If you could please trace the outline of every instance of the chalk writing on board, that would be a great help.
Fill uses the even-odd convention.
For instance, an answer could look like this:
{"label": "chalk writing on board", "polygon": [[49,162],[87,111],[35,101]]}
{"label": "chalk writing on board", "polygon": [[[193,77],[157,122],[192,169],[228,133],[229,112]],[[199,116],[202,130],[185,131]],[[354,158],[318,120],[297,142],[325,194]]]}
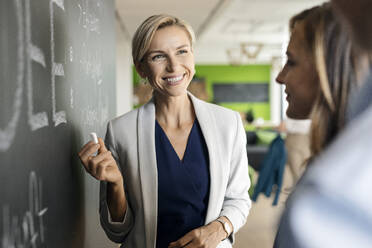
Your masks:
{"label": "chalk writing on board", "polygon": [[69,53],[69,58],[70,62],[73,62],[73,48],[74,47],[70,46]]}
{"label": "chalk writing on board", "polygon": [[80,61],[79,59],[81,71],[85,73],[85,75],[92,79],[95,84],[100,84],[102,80],[103,76],[102,62],[102,52],[99,50],[93,52],[89,49],[85,43],[83,43],[81,48]]}
{"label": "chalk writing on board", "polygon": [[[46,69],[46,62],[44,53],[39,47],[32,43],[31,30],[31,19],[30,0],[14,0],[18,31],[17,34],[17,77],[15,95],[13,105],[13,114],[5,128],[0,128],[0,151],[7,151],[13,142],[21,111],[21,107],[23,102],[22,96],[24,87],[23,82],[24,76],[26,76],[27,96],[27,109],[28,123],[32,131],[49,125],[48,117],[45,111],[34,113],[33,92],[33,82],[32,63],[35,63]],[[51,69],[52,109],[52,117],[55,127],[62,123],[66,123],[66,111],[56,111],[55,84],[55,77],[57,76],[64,77],[64,69],[62,64],[55,62],[54,28],[54,4],[64,11],[64,0],[50,0],[49,4],[50,10],[51,53]],[[22,2],[25,3],[23,8]]]}
{"label": "chalk writing on board", "polygon": [[100,7],[101,5],[100,1],[94,3],[90,0],[82,0],[78,5],[80,13],[79,14],[79,18],[78,23],[82,25],[82,27],[88,32],[86,33],[92,32],[96,32],[94,33],[100,34],[100,20],[97,16],[97,11],[100,11]]}
{"label": "chalk writing on board", "polygon": [[[80,14],[79,15],[78,22],[82,28],[86,30],[85,35],[86,41],[92,42],[95,36],[100,34],[101,30],[100,16],[102,11],[101,4],[101,0],[81,0],[78,4]],[[80,71],[84,72],[87,77],[93,80],[96,85],[102,84],[103,72],[102,60],[103,54],[101,48],[94,51],[90,50],[84,41],[79,50],[80,51],[79,58],[80,67]]]}
{"label": "chalk writing on board", "polygon": [[[45,58],[43,52],[37,47],[30,43],[29,44],[29,49],[30,57],[33,61],[37,62],[43,66],[44,68],[46,67]],[[29,36],[27,40],[31,40]]]}
{"label": "chalk writing on board", "polygon": [[93,123],[97,123],[98,121],[98,112],[96,110],[92,109],[85,109],[87,110],[82,110],[81,115],[83,118],[84,124],[88,125],[92,125]]}
{"label": "chalk writing on board", "polygon": [[[85,40],[81,43],[80,47],[74,49],[73,53],[74,61],[78,63],[79,71],[91,82],[94,92],[98,93],[94,105],[84,105],[84,109],[79,109],[80,115],[82,118],[84,125],[90,126],[94,126],[94,123],[106,121],[109,115],[108,103],[108,99],[106,99],[106,95],[103,95],[101,91],[103,82],[103,74],[104,66],[102,62],[104,54],[99,44],[95,50],[89,49],[88,43],[97,43],[97,38],[101,32],[101,23],[100,18],[103,13],[102,8],[103,4],[103,0],[78,0],[77,5],[79,12],[78,23],[83,30],[85,30],[84,35]],[[70,95],[70,107],[73,102],[73,95]],[[100,111],[97,111],[97,105],[98,107]]]}
{"label": "chalk writing on board", "polygon": [[[57,80],[67,77],[65,70],[69,69],[68,63],[76,63],[78,70],[93,84],[95,93],[99,92],[104,82],[104,65],[102,62],[104,55],[103,50],[99,47],[93,50],[86,44],[94,44],[98,42],[98,37],[102,30],[100,19],[104,12],[103,7],[105,2],[101,0],[76,0],[75,5],[79,12],[76,20],[79,26],[83,29],[84,41],[75,45],[70,44],[65,47],[65,57],[64,61],[57,61],[55,49],[60,46],[59,42],[56,38],[55,34],[57,21],[55,22],[57,11],[65,12],[65,0],[46,0],[49,5],[50,47],[50,54],[32,39],[32,19],[33,21],[31,0],[13,0],[17,24],[17,47],[16,82],[7,82],[15,85],[11,106],[12,111],[8,123],[0,127],[0,152],[7,151],[13,143],[20,117],[22,114],[22,105],[27,104],[25,113],[27,117],[27,122],[32,132],[41,128],[52,125],[57,126],[63,123],[67,123],[67,115],[65,110],[61,109],[57,105],[56,92],[57,84],[63,83],[63,80]],[[35,80],[34,71],[36,66],[38,72],[38,67],[50,74],[51,98],[51,117],[48,109],[36,109]],[[87,107],[79,111],[83,113],[81,116],[85,116],[84,123],[90,125],[96,121],[100,122],[105,121],[109,114],[107,96],[100,94],[96,105]],[[71,87],[69,93],[71,110],[78,104],[74,98],[74,94],[79,94]],[[99,105],[100,111],[94,109]],[[25,102],[23,99],[24,92],[26,97]],[[46,71],[50,67],[50,72]],[[45,57],[50,55],[50,58]]]}
{"label": "chalk writing on board", "polygon": [[13,109],[13,114],[9,122],[5,127],[5,129],[0,129],[0,151],[4,151],[8,150],[13,141],[15,134],[21,111],[23,89],[24,69],[24,38],[23,34],[24,30],[23,22],[22,7],[20,0],[14,0],[15,5],[16,15],[18,29],[17,36],[17,71],[16,88],[14,96]]}
{"label": "chalk writing on board", "polygon": [[45,243],[45,233],[44,216],[48,209],[42,206],[42,182],[40,178],[38,179],[36,174],[33,170],[29,176],[29,207],[20,219],[19,216],[11,214],[10,207],[6,205],[2,207],[2,213],[3,227],[2,240],[1,244],[2,248],[29,247],[35,248],[40,247]]}
{"label": "chalk writing on board", "polygon": [[63,66],[61,63],[57,63],[55,60],[55,52],[54,29],[54,4],[58,7],[64,11],[64,4],[63,0],[50,0],[49,4],[50,18],[50,22],[51,44],[51,66],[52,64],[51,77],[52,99],[52,113],[53,117],[54,125],[57,126],[62,123],[66,123],[66,113],[65,111],[61,111],[57,112],[56,109],[55,83],[55,77],[58,76],[63,77],[64,75],[64,71]]}
{"label": "chalk writing on board", "polygon": [[34,113],[33,104],[33,84],[32,80],[33,76],[32,69],[32,62],[36,62],[45,68],[46,67],[44,55],[40,48],[33,44],[32,45],[31,30],[31,17],[30,4],[30,0],[25,0],[25,17],[26,27],[25,34],[27,54],[26,70],[27,86],[28,110],[28,120],[30,127],[33,131],[48,125],[48,118],[46,112],[42,112]]}
{"label": "chalk writing on board", "polygon": [[98,94],[98,106],[99,106],[101,111],[100,112],[100,121],[106,121],[108,119],[109,115],[109,100],[106,94],[103,93],[103,91],[99,91]]}

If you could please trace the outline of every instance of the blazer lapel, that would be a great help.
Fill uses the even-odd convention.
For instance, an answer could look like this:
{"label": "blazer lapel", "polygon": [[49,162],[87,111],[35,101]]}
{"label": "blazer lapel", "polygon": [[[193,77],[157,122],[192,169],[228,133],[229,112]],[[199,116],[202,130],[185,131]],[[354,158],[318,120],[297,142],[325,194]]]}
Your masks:
{"label": "blazer lapel", "polygon": [[210,183],[209,200],[205,225],[212,221],[217,217],[220,212],[216,213],[216,203],[220,197],[223,191],[222,184],[223,186],[224,177],[223,166],[218,162],[221,161],[220,156],[221,152],[219,151],[218,140],[215,138],[217,133],[220,131],[216,128],[214,117],[210,112],[210,111],[207,107],[207,103],[200,100],[195,97],[189,92],[189,96],[192,101],[194,107],[195,113],[201,128],[208,149],[209,157]]}
{"label": "blazer lapel", "polygon": [[153,100],[150,101],[138,110],[138,155],[139,169],[142,191],[142,196],[144,216],[145,227],[146,247],[154,247],[157,227],[158,191],[157,193],[158,184],[155,143],[155,106]]}

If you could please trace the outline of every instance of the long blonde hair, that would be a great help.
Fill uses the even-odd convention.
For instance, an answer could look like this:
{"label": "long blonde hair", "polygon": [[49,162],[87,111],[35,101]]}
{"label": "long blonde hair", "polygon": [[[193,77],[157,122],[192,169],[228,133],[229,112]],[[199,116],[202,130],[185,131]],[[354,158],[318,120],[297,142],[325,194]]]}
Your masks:
{"label": "long blonde hair", "polygon": [[333,14],[330,4],[326,3],[306,10],[293,17],[290,22],[291,31],[297,23],[301,23],[300,27],[304,29],[306,47],[313,57],[320,84],[319,91],[315,100],[310,116],[312,121],[311,134],[311,148],[312,156],[319,154],[325,147],[345,125],[345,115],[350,93],[359,85],[359,74],[358,65],[361,63],[355,58],[359,55],[353,46],[351,38],[348,33],[339,22]]}

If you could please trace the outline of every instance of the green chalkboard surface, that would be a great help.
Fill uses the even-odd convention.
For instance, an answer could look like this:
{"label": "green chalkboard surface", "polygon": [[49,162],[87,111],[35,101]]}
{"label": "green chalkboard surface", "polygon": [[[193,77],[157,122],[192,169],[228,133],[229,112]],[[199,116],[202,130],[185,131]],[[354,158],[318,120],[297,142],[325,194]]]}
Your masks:
{"label": "green chalkboard surface", "polygon": [[[77,152],[86,141],[90,132],[95,131],[102,137],[105,132],[107,120],[114,117],[115,111],[115,45],[114,4],[112,0],[41,0],[37,1],[25,0],[0,0],[0,162],[0,247],[84,247],[89,236],[94,239],[94,235],[87,226],[87,219],[96,218],[98,202],[88,203],[90,195],[96,194],[93,183],[86,179],[85,173],[77,158]],[[92,204],[92,211],[85,211],[91,207],[87,204]],[[90,182],[94,187],[90,188]]]}
{"label": "green chalkboard surface", "polygon": [[269,83],[227,83],[219,83],[213,83],[213,88],[214,102],[218,103],[247,102],[269,102]]}

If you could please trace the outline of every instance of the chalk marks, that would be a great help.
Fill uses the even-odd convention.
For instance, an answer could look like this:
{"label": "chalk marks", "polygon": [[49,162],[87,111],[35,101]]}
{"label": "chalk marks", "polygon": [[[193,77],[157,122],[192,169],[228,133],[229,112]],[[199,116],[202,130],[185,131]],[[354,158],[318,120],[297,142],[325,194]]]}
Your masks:
{"label": "chalk marks", "polygon": [[4,205],[2,208],[2,221],[3,219],[2,228],[3,231],[2,236],[2,243],[1,241],[2,248],[29,247],[35,248],[45,244],[45,233],[44,216],[46,215],[48,208],[42,206],[42,180],[37,178],[36,172],[32,171],[29,176],[29,187],[28,191],[29,197],[29,206],[21,218],[16,215],[12,215],[9,205]]}
{"label": "chalk marks", "polygon": [[22,5],[21,0],[14,0],[15,5],[16,15],[18,29],[17,36],[17,75],[16,88],[14,96],[13,108],[13,114],[7,126],[3,129],[0,128],[0,151],[4,151],[8,150],[13,141],[16,132],[16,128],[18,123],[21,111],[23,89],[24,69],[24,39],[23,32],[24,34],[23,26],[23,22]]}
{"label": "chalk marks", "polygon": [[65,10],[64,5],[64,0],[51,0],[52,3],[54,3],[60,8],[64,11]]}
{"label": "chalk marks", "polygon": [[[18,122],[21,112],[23,88],[23,84],[24,76],[26,76],[27,113],[29,127],[33,131],[49,125],[48,117],[45,111],[34,113],[33,84],[33,75],[32,66],[34,62],[45,69],[47,66],[44,53],[39,47],[32,43],[31,30],[31,17],[30,0],[14,0],[18,31],[17,34],[17,73],[16,88],[14,96],[13,108],[13,114],[5,128],[0,128],[0,152],[7,151],[11,145],[14,139]],[[51,72],[52,104],[52,117],[55,127],[62,123],[66,123],[66,111],[56,111],[55,86],[55,76],[64,77],[64,71],[63,65],[54,61],[55,56],[54,31],[54,25],[53,4],[64,10],[64,0],[50,0],[50,15],[51,49]],[[71,61],[72,59],[72,46],[71,48]]]}
{"label": "chalk marks", "polygon": [[25,36],[27,53],[26,68],[27,93],[28,105],[28,122],[32,131],[34,131],[45,126],[48,126],[48,120],[47,113],[45,112],[34,113],[33,105],[33,81],[32,66],[32,62],[36,62],[45,68],[45,62],[44,55],[40,48],[32,44],[31,33],[31,17],[30,4],[30,0],[25,0],[25,21],[26,25]]}
{"label": "chalk marks", "polygon": [[56,89],[55,85],[56,81],[55,80],[56,76],[60,76],[60,77],[64,76],[63,64],[55,62],[55,52],[54,29],[54,3],[58,7],[64,11],[64,1],[62,0],[50,0],[49,4],[50,18],[50,22],[51,44],[51,66],[52,64],[51,77],[52,99],[52,113],[54,125],[57,126],[62,123],[66,123],[67,122],[66,118],[66,114],[65,111],[61,111],[57,112],[56,109],[56,95],[55,93]]}
{"label": "chalk marks", "polygon": [[58,63],[54,63],[52,67],[52,74],[54,74],[56,76],[64,76],[64,69],[62,64]]}
{"label": "chalk marks", "polygon": [[98,12],[97,14],[96,12],[100,11],[100,7],[101,5],[99,1],[95,3],[93,2],[95,1],[87,0],[83,0],[78,4],[79,10],[79,17],[78,22],[86,31],[88,35],[90,31],[99,34],[101,33],[101,27],[100,20],[97,16]]}
{"label": "chalk marks", "polygon": [[73,62],[73,57],[74,59],[73,54],[73,48],[74,47],[70,46],[69,51],[69,58],[70,62]]}
{"label": "chalk marks", "polygon": [[80,60],[79,60],[81,71],[85,73],[89,78],[93,80],[94,83],[98,85],[102,83],[103,74],[102,61],[102,52],[99,50],[93,51],[93,52],[89,49],[85,43],[83,43],[81,49]]}
{"label": "chalk marks", "polygon": [[[79,9],[79,15],[78,22],[85,31],[85,40],[92,43],[92,37],[94,41],[95,35],[99,35],[101,32],[101,25],[100,16],[102,13],[101,4],[101,0],[80,0],[77,5]],[[103,75],[102,56],[103,58],[102,51],[99,49],[93,51],[87,47],[86,43],[84,41],[80,49],[80,55],[78,60],[80,69],[85,74],[87,78],[91,79],[95,85],[100,85],[102,82]],[[86,112],[89,113],[89,110]]]}
{"label": "chalk marks", "polygon": [[32,171],[30,174],[29,181],[29,214],[38,218],[39,222],[39,230],[38,234],[40,235],[40,241],[43,242],[45,241],[44,226],[43,218],[47,211],[47,208],[42,208],[42,183],[41,179],[38,180],[35,172]]}
{"label": "chalk marks", "polygon": [[82,119],[86,125],[92,125],[92,123],[97,123],[98,121],[98,112],[96,110],[92,109],[87,109],[85,110],[81,110],[81,113]]}
{"label": "chalk marks", "polygon": [[46,67],[45,58],[43,52],[37,47],[32,44],[29,44],[29,52],[31,60],[32,60],[40,64],[45,68]]}
{"label": "chalk marks", "polygon": [[109,116],[109,103],[107,95],[103,94],[102,91],[99,91],[98,96],[99,94],[99,98],[98,105],[101,111],[100,112],[100,121],[103,123],[108,120]]}
{"label": "chalk marks", "polygon": [[[105,54],[101,47],[99,36],[101,35],[103,23],[99,20],[104,13],[104,1],[100,0],[77,0],[74,4],[75,10],[78,11],[74,21],[81,29],[83,40],[76,44],[70,43],[66,46],[64,61],[57,61],[56,54],[56,48],[60,47],[60,40],[56,40],[57,17],[61,16],[56,11],[62,11],[62,15],[68,9],[64,0],[45,0],[49,5],[50,52],[45,51],[43,45],[32,39],[32,21],[38,17],[32,15],[32,4],[31,0],[13,0],[17,25],[17,47],[16,82],[6,82],[10,85],[13,84],[12,101],[9,106],[11,115],[8,122],[0,125],[0,152],[8,151],[13,142],[16,134],[16,130],[22,113],[22,104],[27,104],[25,113],[30,130],[34,131],[50,125],[57,126],[63,123],[67,123],[67,116],[66,111],[60,109],[57,99],[57,93],[59,88],[57,84],[64,83],[69,74],[66,70],[73,68],[73,73],[77,69],[84,81],[88,81],[94,87],[93,91],[96,93],[101,90],[104,83],[104,66],[103,62]],[[39,84],[44,86],[45,82],[37,81],[39,77],[36,72],[44,71],[49,74],[51,91],[50,90],[51,109],[39,109],[37,95]],[[79,104],[79,98],[74,99],[74,94],[80,94],[70,86],[70,104],[71,110]],[[86,111],[87,120],[96,121],[90,109],[97,107],[92,105],[81,111]],[[107,116],[107,110],[104,115],[99,111],[95,111],[100,115]],[[68,63],[75,63],[74,67],[69,67]],[[26,98],[24,102],[23,97],[24,92]],[[97,49],[91,49],[93,45]],[[46,101],[39,101],[43,103]]]}

